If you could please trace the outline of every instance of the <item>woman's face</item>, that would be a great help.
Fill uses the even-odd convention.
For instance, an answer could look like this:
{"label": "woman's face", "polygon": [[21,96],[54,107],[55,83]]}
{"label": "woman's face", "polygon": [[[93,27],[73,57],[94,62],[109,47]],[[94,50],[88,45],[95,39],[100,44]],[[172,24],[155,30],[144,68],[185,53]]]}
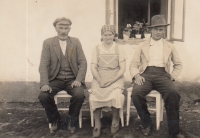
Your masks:
{"label": "woman's face", "polygon": [[111,31],[107,31],[103,33],[102,36],[103,42],[108,43],[108,44],[113,42],[114,36],[114,35]]}

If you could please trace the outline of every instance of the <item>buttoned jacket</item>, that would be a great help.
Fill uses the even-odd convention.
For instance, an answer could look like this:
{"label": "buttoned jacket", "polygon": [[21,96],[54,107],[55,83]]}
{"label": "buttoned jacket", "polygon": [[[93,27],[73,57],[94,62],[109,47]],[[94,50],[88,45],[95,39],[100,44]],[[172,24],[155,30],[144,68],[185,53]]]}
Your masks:
{"label": "buttoned jacket", "polygon": [[[40,86],[49,85],[49,81],[53,80],[57,75],[59,71],[61,64],[61,60],[62,52],[60,46],[58,37],[57,36],[55,37],[49,38],[44,41],[43,43],[43,47],[42,51],[40,64],[39,68],[40,76]],[[69,50],[67,54],[67,58],[72,71],[76,77],[75,81],[76,80],[83,83],[84,85],[85,81],[85,77],[87,68],[87,62],[79,39],[78,39],[74,37],[68,37],[67,40],[67,46]]]}

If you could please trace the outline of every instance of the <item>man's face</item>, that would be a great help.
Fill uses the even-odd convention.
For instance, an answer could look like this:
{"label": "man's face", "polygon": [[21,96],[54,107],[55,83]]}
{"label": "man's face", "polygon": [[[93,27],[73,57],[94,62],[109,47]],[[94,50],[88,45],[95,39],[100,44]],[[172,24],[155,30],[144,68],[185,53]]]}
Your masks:
{"label": "man's face", "polygon": [[159,26],[161,27],[153,27],[151,31],[152,33],[152,38],[155,40],[161,40],[159,39],[163,38],[165,31],[165,27],[163,26]]}
{"label": "man's face", "polygon": [[57,32],[58,36],[59,39],[63,41],[67,39],[68,35],[68,33],[69,33],[71,28],[69,22],[67,21],[60,21],[62,22],[57,23],[55,28]]}

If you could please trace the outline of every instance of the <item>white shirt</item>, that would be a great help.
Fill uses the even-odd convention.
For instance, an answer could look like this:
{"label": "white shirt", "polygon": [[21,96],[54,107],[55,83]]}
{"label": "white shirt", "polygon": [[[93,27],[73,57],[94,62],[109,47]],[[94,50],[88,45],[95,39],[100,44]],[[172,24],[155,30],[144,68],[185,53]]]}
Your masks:
{"label": "white shirt", "polygon": [[68,41],[63,41],[59,40],[59,43],[63,54],[64,56],[66,52],[67,42]]}
{"label": "white shirt", "polygon": [[164,57],[163,52],[163,39],[161,39],[157,41],[156,41],[151,38],[150,42],[149,53],[149,59],[148,66],[164,67],[164,62],[163,55]]}

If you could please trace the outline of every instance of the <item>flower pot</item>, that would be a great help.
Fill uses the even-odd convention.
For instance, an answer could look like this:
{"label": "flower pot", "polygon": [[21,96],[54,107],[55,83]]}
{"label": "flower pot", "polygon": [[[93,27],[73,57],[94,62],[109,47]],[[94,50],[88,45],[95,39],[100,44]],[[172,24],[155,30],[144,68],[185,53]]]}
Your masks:
{"label": "flower pot", "polygon": [[128,40],[130,36],[131,35],[123,34],[123,38],[124,40]]}
{"label": "flower pot", "polygon": [[151,37],[151,34],[144,34],[144,37],[147,39]]}
{"label": "flower pot", "polygon": [[135,37],[139,39],[141,38],[141,34],[136,34]]}

